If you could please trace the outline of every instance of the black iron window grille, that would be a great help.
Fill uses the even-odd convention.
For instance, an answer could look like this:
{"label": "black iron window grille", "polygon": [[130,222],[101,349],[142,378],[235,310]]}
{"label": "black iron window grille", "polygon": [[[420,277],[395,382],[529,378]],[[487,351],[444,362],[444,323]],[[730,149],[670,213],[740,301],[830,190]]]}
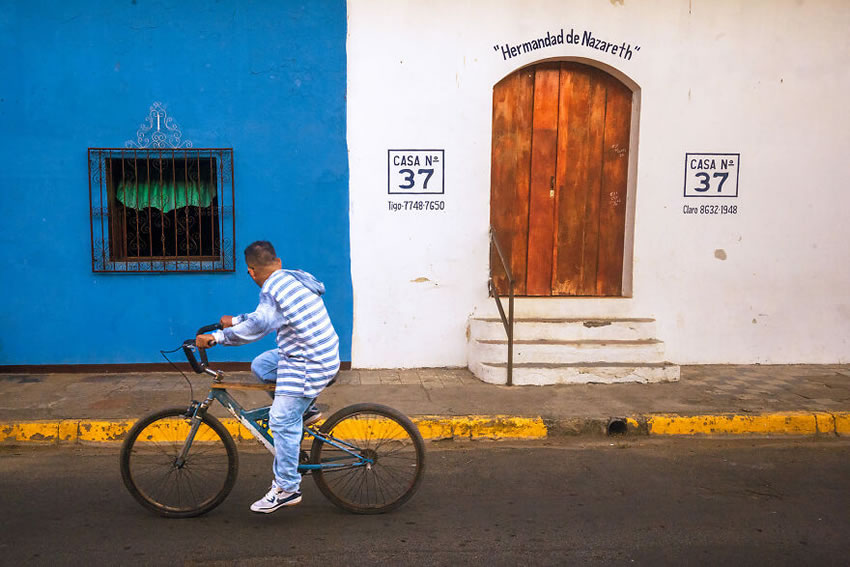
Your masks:
{"label": "black iron window grille", "polygon": [[235,235],[233,161],[233,149],[137,149],[89,148],[88,155],[91,213],[92,267],[93,272],[233,272],[235,268],[234,241]]}

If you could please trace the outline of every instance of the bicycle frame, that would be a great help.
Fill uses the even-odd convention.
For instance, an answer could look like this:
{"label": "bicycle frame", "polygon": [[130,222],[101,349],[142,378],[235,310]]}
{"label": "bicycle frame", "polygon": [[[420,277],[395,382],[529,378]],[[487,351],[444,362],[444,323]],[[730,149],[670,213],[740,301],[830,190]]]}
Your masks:
{"label": "bicycle frame", "polygon": [[[184,458],[193,442],[194,435],[201,422],[201,418],[214,401],[218,401],[232,415],[259,441],[273,454],[275,453],[273,436],[268,428],[269,412],[269,406],[249,410],[244,409],[231,395],[226,389],[213,387],[210,391],[206,399],[200,403],[194,402],[188,411],[192,414],[193,425],[178,459]],[[359,448],[320,431],[314,427],[305,427],[303,433],[304,437],[318,438],[357,459],[357,462],[336,464],[328,462],[320,464],[301,463],[298,467],[298,473],[307,473],[317,470],[324,470],[361,467],[373,464],[374,460],[361,456]]]}

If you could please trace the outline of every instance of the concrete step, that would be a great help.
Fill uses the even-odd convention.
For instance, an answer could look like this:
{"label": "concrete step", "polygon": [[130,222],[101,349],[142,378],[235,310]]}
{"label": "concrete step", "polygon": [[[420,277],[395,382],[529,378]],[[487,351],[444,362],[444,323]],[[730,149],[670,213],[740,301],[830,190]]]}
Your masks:
{"label": "concrete step", "polygon": [[[514,363],[577,363],[589,361],[596,361],[640,363],[657,363],[664,360],[663,342],[653,339],[619,340],[610,339],[600,340],[584,339],[586,340],[518,340],[514,342]],[[480,339],[471,342],[469,352],[470,362],[495,363],[504,362],[507,358],[507,340]]]}
{"label": "concrete step", "polygon": [[[638,312],[641,308],[635,306],[634,300],[630,298],[620,298],[606,297],[602,298],[584,297],[515,297],[515,314],[531,318],[626,318],[638,316],[648,316],[648,311]],[[476,306],[473,316],[481,318],[499,317],[497,305],[494,298],[490,297],[486,302]],[[509,301],[507,297],[502,297],[502,305],[507,313]]]}
{"label": "concrete step", "polygon": [[[551,364],[529,363],[514,364],[512,382],[516,385],[553,385],[557,384],[622,383],[648,383],[678,381],[680,374],[679,366],[667,362],[655,363],[631,363],[588,362],[571,364]],[[507,384],[507,363],[477,363],[470,365],[470,370],[482,381],[494,384]]]}
{"label": "concrete step", "polygon": [[[558,318],[516,317],[514,323],[514,340],[540,340],[563,341],[598,340],[648,340],[655,339],[655,320],[648,318]],[[500,318],[482,317],[470,319],[470,340],[506,340],[506,332]]]}

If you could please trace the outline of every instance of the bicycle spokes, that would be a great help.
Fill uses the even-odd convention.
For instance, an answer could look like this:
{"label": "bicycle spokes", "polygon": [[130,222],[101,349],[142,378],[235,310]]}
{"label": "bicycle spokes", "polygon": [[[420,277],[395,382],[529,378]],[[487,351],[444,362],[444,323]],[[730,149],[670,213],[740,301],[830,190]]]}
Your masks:
{"label": "bicycle spokes", "polygon": [[232,461],[235,457],[235,446],[231,450],[232,441],[225,432],[216,430],[222,426],[206,418],[198,425],[193,439],[188,443],[187,438],[192,428],[192,420],[171,410],[139,421],[122,457],[126,470],[125,482],[129,482],[128,487],[144,503],[156,511],[168,515],[193,515],[197,511],[206,509],[221,499],[222,492],[229,489],[235,479]]}
{"label": "bicycle spokes", "polygon": [[342,506],[355,511],[383,511],[406,498],[415,487],[421,472],[419,465],[423,457],[422,448],[417,441],[418,433],[405,417],[403,422],[399,417],[366,410],[344,416],[324,431],[331,439],[320,444],[321,473],[316,476],[321,488],[323,483]]}

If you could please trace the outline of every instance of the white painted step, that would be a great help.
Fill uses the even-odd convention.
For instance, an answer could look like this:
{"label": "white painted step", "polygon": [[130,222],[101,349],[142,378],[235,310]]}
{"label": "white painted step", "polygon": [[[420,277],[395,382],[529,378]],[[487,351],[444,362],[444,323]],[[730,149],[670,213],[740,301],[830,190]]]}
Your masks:
{"label": "white painted step", "polygon": [[[651,364],[643,363],[617,363],[601,362],[599,363],[553,364],[514,364],[512,380],[514,385],[545,385],[603,383],[607,384],[622,383],[649,383],[678,381],[680,374],[679,366],[667,362]],[[482,381],[494,384],[507,384],[507,364],[483,363],[469,366],[471,371]]]}
{"label": "white painted step", "polygon": [[[634,300],[626,298],[559,297],[515,297],[515,314],[531,318],[624,318],[635,317],[636,309]],[[472,317],[487,318],[499,318],[498,309],[494,298],[490,297],[476,307]],[[503,307],[507,313],[509,302],[508,298],[503,296],[502,301]],[[643,312],[638,316],[649,316],[648,312]]]}
{"label": "white painted step", "polygon": [[[513,363],[577,363],[591,361],[642,363],[655,363],[662,362],[664,358],[663,342],[653,339],[619,340],[610,339],[600,340],[583,339],[585,340],[515,340],[513,347]],[[501,363],[507,359],[507,340],[480,339],[471,342],[469,353],[471,362]]]}
{"label": "white painted step", "polygon": [[[649,340],[655,338],[655,320],[646,318],[617,318],[599,319],[587,318],[559,319],[515,317],[514,324],[514,340],[542,340],[565,341],[592,340]],[[500,318],[485,317],[470,319],[470,340],[506,340],[506,331]]]}

